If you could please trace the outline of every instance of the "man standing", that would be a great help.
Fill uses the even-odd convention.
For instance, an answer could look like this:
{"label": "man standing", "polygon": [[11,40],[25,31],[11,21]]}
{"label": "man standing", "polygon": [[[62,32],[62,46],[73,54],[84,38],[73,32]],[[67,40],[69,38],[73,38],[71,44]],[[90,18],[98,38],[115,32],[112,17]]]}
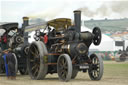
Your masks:
{"label": "man standing", "polygon": [[4,62],[2,56],[1,49],[0,52],[0,73],[3,73],[3,66]]}
{"label": "man standing", "polygon": [[8,50],[5,50],[3,51],[4,55],[3,56],[5,67],[6,76],[9,78],[8,75],[8,65],[6,61],[8,52]]}
{"label": "man standing", "polygon": [[15,80],[16,78],[16,72],[15,65],[16,63],[15,56],[12,54],[11,49],[8,49],[8,54],[6,55],[7,57],[6,58],[6,62],[8,65],[8,73],[9,79]]}

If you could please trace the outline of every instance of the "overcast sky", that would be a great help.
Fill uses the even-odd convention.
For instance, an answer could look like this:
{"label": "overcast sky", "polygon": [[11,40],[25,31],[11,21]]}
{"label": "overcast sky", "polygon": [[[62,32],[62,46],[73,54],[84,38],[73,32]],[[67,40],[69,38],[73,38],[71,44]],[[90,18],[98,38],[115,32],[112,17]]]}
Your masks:
{"label": "overcast sky", "polygon": [[50,19],[63,17],[72,18],[73,20],[73,10],[75,10],[79,9],[83,11],[82,14],[82,19],[85,20],[94,18],[95,19],[112,18],[123,18],[128,17],[128,0],[93,0],[0,0],[0,22],[17,22],[21,23],[22,22],[22,18],[23,16],[27,16],[31,18],[31,19],[40,18],[47,20],[51,20]]}

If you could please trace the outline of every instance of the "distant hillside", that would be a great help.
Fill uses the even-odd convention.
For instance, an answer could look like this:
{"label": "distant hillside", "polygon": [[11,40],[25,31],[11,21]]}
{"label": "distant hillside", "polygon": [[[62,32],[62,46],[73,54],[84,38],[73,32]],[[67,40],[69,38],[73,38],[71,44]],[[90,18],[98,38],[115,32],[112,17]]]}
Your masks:
{"label": "distant hillside", "polygon": [[128,18],[124,18],[126,19],[119,19],[107,20],[109,19],[101,20],[92,20],[84,21],[84,25],[91,29],[92,29],[96,26],[100,27],[102,31],[122,31],[128,29]]}

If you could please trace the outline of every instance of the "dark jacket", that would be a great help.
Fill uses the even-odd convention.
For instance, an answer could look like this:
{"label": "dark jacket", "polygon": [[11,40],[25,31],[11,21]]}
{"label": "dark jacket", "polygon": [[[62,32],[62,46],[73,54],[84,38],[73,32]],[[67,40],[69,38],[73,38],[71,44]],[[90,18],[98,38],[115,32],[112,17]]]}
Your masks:
{"label": "dark jacket", "polygon": [[16,63],[14,55],[10,52],[7,54],[7,56],[6,60],[7,64],[10,63],[14,64],[15,66]]}

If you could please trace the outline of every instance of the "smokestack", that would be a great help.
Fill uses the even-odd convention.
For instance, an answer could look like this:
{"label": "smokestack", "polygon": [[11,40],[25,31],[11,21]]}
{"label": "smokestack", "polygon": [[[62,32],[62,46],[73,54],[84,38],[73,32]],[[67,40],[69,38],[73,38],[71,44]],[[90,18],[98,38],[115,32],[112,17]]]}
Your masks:
{"label": "smokestack", "polygon": [[75,10],[74,13],[74,19],[76,30],[77,32],[81,32],[81,11],[79,10]]}
{"label": "smokestack", "polygon": [[[22,27],[24,31],[25,27],[29,25],[29,18],[27,17],[23,17],[23,22]],[[27,45],[28,43],[28,32],[24,33],[24,44]]]}
{"label": "smokestack", "polygon": [[29,25],[29,18],[27,17],[23,17],[23,25],[22,26],[23,28]]}

